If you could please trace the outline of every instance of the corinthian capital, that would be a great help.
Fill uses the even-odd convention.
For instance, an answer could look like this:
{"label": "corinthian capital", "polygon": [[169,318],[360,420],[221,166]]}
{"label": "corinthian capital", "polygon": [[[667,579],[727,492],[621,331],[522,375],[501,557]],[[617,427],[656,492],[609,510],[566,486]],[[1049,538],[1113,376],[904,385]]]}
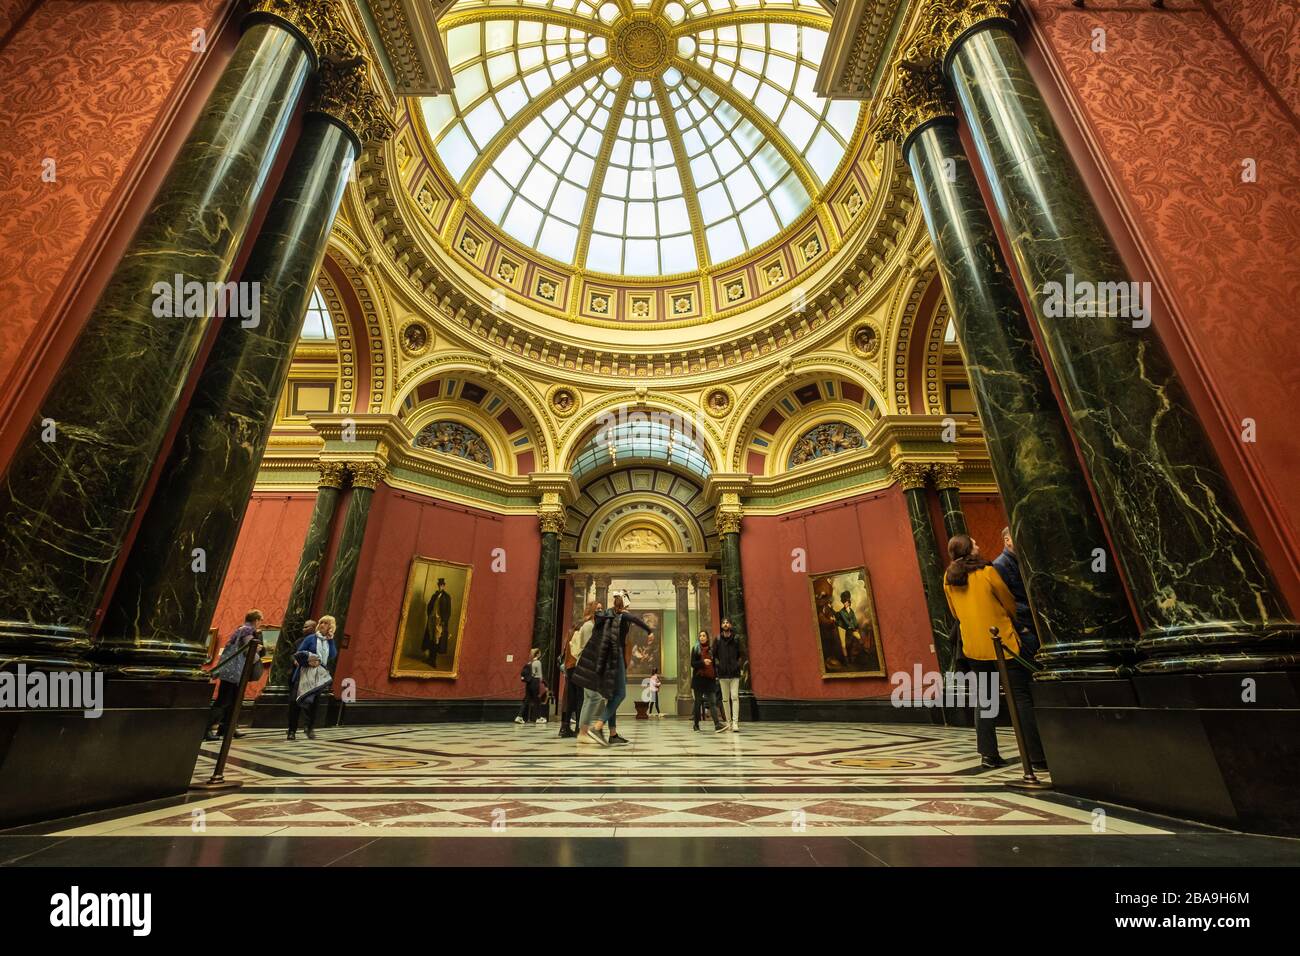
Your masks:
{"label": "corinthian capital", "polygon": [[352,476],[352,483],[354,488],[362,488],[375,489],[380,482],[386,477],[386,471],[383,465],[377,462],[348,462],[348,468]]}
{"label": "corinthian capital", "polygon": [[364,146],[382,142],[392,135],[394,126],[380,97],[375,91],[369,77],[369,63],[359,48],[344,31],[332,31],[320,65],[317,88],[308,109],[329,116],[348,128]]}
{"label": "corinthian capital", "polygon": [[928,13],[931,25],[928,33],[941,40],[941,57],[946,55],[957,38],[971,28],[986,21],[1009,21],[1013,4],[1012,0],[931,0]]}
{"label": "corinthian capital", "polygon": [[895,464],[891,470],[891,476],[895,483],[899,484],[905,491],[915,489],[924,488],[926,480],[926,474],[929,469],[926,464],[917,462],[900,462]]}
{"label": "corinthian capital", "polygon": [[538,512],[541,533],[560,533],[564,528],[566,521],[566,515],[564,507],[542,506]]}
{"label": "corinthian capital", "polygon": [[962,469],[961,463],[937,463],[931,466],[936,489],[960,488],[960,476]]}
{"label": "corinthian capital", "polygon": [[333,0],[250,0],[245,22],[276,21],[302,36],[310,44],[317,59],[322,55],[326,36],[337,26],[339,14],[335,8]]}
{"label": "corinthian capital", "polygon": [[955,110],[944,82],[939,61],[932,58],[915,60],[904,59],[896,68],[898,78],[893,92],[885,101],[875,133],[877,143],[891,141],[900,148],[910,135],[922,125],[934,119],[955,116]]}
{"label": "corinthian capital", "polygon": [[346,473],[345,465],[341,462],[333,461],[318,461],[317,466],[319,474],[318,487],[342,488]]}

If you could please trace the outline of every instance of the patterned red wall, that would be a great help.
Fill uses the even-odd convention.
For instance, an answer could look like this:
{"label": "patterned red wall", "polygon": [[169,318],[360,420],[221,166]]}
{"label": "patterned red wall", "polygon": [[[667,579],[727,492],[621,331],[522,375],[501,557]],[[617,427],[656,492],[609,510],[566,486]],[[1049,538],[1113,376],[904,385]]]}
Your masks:
{"label": "patterned red wall", "polygon": [[913,540],[902,492],[896,488],[781,516],[753,516],[744,518],[741,537],[747,626],[750,632],[751,673],[756,698],[807,700],[888,697],[891,690],[888,677],[864,679],[822,679],[808,574],[792,570],[793,548],[805,548],[809,574],[865,566],[872,586],[887,674],[908,670],[918,661],[926,670],[937,668]]}
{"label": "patterned red wall", "polygon": [[0,0],[0,44],[8,32],[12,29],[27,10],[35,6],[39,0]]}
{"label": "patterned red wall", "polygon": [[1286,102],[1293,113],[1300,113],[1300,6],[1293,2],[1274,0],[1207,0],[1206,6],[1236,38],[1253,62]]}
{"label": "patterned red wall", "polygon": [[[216,627],[222,641],[241,624],[247,611],[254,608],[262,610],[267,624],[280,624],[283,620],[285,605],[298,565],[314,505],[315,493],[278,494],[254,493],[246,514],[212,623]],[[270,673],[254,686],[248,696],[257,696]]]}
{"label": "patterned red wall", "polygon": [[[68,271],[85,268],[85,258],[107,224],[117,219],[139,165],[151,155],[181,81],[196,70],[200,55],[191,49],[191,32],[199,27],[214,32],[231,0],[180,0],[168,4],[145,0],[43,0],[0,51],[0,126],[5,130],[5,147],[0,153],[0,236],[5,248],[0,258],[0,302],[5,302],[5,319],[0,324],[0,384],[0,405],[7,404],[14,381],[28,370],[49,334],[51,313],[75,277]],[[56,182],[42,181],[42,162],[47,156],[56,160]],[[13,13],[25,5],[9,1],[4,10]]]}
{"label": "patterned red wall", "polygon": [[[347,625],[352,642],[340,657],[339,675],[356,679],[358,699],[397,698],[505,699],[519,696],[518,670],[531,645],[541,535],[534,515],[496,515],[381,486],[374,499]],[[389,672],[411,560],[417,555],[473,565],[470,594],[457,680],[391,679]],[[505,571],[492,571],[493,549],[504,549]],[[514,655],[514,663],[505,663],[508,654]]]}
{"label": "patterned red wall", "polygon": [[[1001,532],[1008,522],[1000,497],[996,495],[963,494],[961,498],[962,510],[967,523],[968,531],[978,544],[982,554],[991,561],[1001,550]],[[940,552],[946,558],[946,542],[943,542]]]}
{"label": "patterned red wall", "polygon": [[[1083,136],[1095,153],[1146,265],[1171,307],[1169,316],[1156,315],[1156,329],[1166,341],[1292,605],[1300,598],[1300,494],[1295,493],[1295,476],[1300,470],[1300,440],[1286,396],[1300,394],[1300,338],[1294,329],[1300,282],[1300,130],[1295,114],[1300,23],[1295,7],[1254,0],[1246,5],[1172,0],[1164,12],[1142,4],[1078,9],[1055,0],[1024,0],[1053,71],[1061,81]],[[1243,158],[1258,162],[1258,182],[1241,182]],[[1257,423],[1257,442],[1241,441],[1241,422],[1248,417]],[[1106,53],[1092,52],[1093,29],[1106,30]],[[1218,10],[1243,33],[1238,42],[1210,10]],[[1057,117],[1067,127],[1072,119],[1062,110]]]}

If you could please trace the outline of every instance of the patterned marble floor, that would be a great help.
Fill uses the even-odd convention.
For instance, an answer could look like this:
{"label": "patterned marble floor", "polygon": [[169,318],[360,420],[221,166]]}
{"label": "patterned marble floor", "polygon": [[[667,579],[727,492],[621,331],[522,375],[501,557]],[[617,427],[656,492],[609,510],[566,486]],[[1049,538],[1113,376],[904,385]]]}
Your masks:
{"label": "patterned marble floor", "polygon": [[[1057,796],[1017,793],[1004,785],[1020,775],[1017,770],[983,771],[973,749],[973,731],[947,728],[824,723],[750,724],[738,734],[693,733],[687,720],[628,721],[622,729],[632,744],[612,749],[558,738],[556,725],[443,724],[419,727],[334,728],[318,732],[318,740],[285,741],[282,731],[253,731],[235,743],[226,777],[244,781],[242,789],[43,831],[51,837],[547,837],[1032,836],[1161,835],[1169,832],[1124,812],[1105,812]],[[196,782],[209,776],[217,746],[206,744],[195,769]],[[1008,734],[1003,754],[1014,754],[1014,743]]]}

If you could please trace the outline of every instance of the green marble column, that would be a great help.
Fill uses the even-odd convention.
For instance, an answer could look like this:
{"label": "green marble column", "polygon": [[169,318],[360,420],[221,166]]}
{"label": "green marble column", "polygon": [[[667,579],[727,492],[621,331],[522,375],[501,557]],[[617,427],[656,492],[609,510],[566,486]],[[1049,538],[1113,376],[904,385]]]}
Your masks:
{"label": "green marble column", "polygon": [[540,649],[544,669],[548,675],[552,673],[556,654],[555,637],[557,619],[556,596],[558,590],[560,534],[564,521],[563,513],[556,515],[550,512],[543,512],[541,516],[541,537],[536,599],[532,638],[532,646]]}
{"label": "green marble column", "polygon": [[[961,465],[944,463],[932,466],[931,472],[942,509],[945,537],[950,538],[958,534],[967,534],[968,530],[961,504],[958,478]],[[984,549],[993,549],[995,542],[983,542]],[[946,545],[946,541],[941,543],[941,554]]]}
{"label": "green marble column", "polygon": [[304,623],[313,618],[313,604],[320,585],[322,566],[330,538],[333,521],[345,476],[345,468],[340,462],[321,462],[318,466],[320,470],[320,481],[311,519],[281,625],[281,638],[275,649],[265,694],[277,692],[287,695],[289,678],[293,667],[293,653],[301,637]]}
{"label": "green marble column", "polygon": [[1296,648],[1300,631],[1279,597],[1272,576],[1151,320],[1149,291],[1097,307],[1086,293],[1089,283],[1102,294],[1129,283],[1122,261],[1034,82],[1005,20],[983,20],[959,35],[948,50],[946,67],[967,121],[1062,393],[1063,402],[1141,620],[1140,672],[1256,669],[1300,664]]}
{"label": "green marble column", "polygon": [[[358,144],[353,135],[331,117],[310,112],[240,281],[258,284],[261,307],[257,326],[228,320],[219,331],[110,604],[92,657],[123,676],[206,677],[200,669],[207,656],[206,636],[252,492],[309,299]],[[204,564],[195,568],[195,553],[204,555]]]}
{"label": "green marble column", "polygon": [[314,54],[300,35],[277,22],[259,21],[249,26],[41,405],[0,482],[0,667],[20,660],[36,666],[84,669],[95,613],[209,324],[205,295],[181,302],[169,302],[177,282],[226,283],[264,184],[312,66]]}
{"label": "green marble column", "polygon": [[720,540],[722,588],[722,618],[729,618],[741,647],[742,657],[741,692],[752,696],[748,632],[745,615],[743,581],[740,546],[740,524],[741,518],[740,514],[723,513],[718,516],[717,526]]}
{"label": "green marble column", "polygon": [[[953,120],[942,117],[919,127],[906,142],[905,151],[934,248],[988,449],[1043,645],[1037,658],[1045,667],[1040,677],[1114,677],[1123,654],[1130,653],[1137,634],[1115,562],[1098,571],[1093,550],[1106,538],[1010,273],[1000,253],[997,236]],[[1000,542],[980,542],[990,559],[1000,547]]]}
{"label": "green marble column", "polygon": [[383,466],[373,462],[349,463],[348,469],[352,477],[352,489],[345,514],[324,604],[320,610],[321,615],[333,615],[336,620],[336,632],[340,637],[345,634],[346,620],[351,604],[360,555],[364,541],[370,508],[376,487],[384,476]]}
{"label": "green marble column", "polygon": [[923,589],[931,624],[932,640],[941,671],[946,673],[951,663],[948,637],[953,623],[943,589],[942,571],[946,564],[938,548],[925,496],[925,478],[927,466],[917,463],[904,462],[894,466],[894,477],[903,490],[920,570]]}

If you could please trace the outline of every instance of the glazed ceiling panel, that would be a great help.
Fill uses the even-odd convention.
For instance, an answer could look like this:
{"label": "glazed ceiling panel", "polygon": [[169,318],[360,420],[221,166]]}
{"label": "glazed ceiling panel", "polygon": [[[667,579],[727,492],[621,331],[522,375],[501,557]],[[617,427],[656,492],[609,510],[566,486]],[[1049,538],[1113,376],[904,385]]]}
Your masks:
{"label": "glazed ceiling panel", "polygon": [[850,149],[861,105],[822,99],[812,91],[830,20],[817,2],[740,0],[592,3],[587,0],[461,0],[440,21],[456,83],[453,94],[423,101],[422,116],[436,156],[462,195],[509,237],[557,262],[589,273],[634,277],[692,274],[736,259],[790,230],[809,209],[824,201],[827,187]]}

